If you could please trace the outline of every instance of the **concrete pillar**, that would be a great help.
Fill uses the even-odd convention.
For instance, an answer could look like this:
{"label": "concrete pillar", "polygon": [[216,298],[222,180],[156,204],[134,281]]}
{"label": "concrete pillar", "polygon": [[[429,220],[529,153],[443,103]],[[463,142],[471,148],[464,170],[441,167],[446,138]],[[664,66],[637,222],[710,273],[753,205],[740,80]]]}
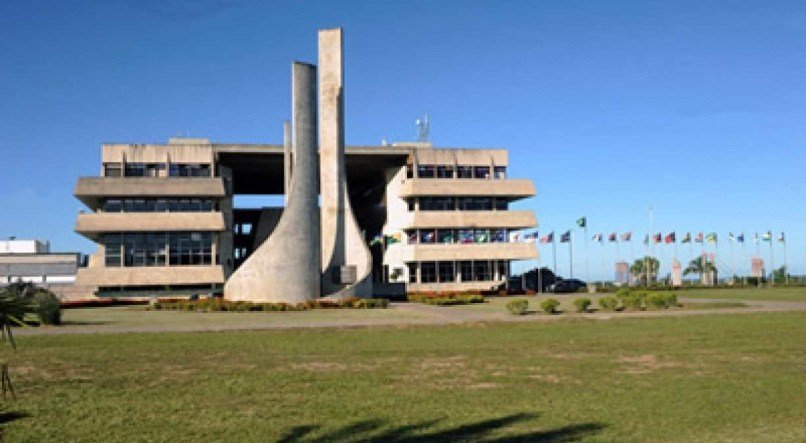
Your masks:
{"label": "concrete pillar", "polygon": [[[370,252],[359,229],[348,198],[344,157],[344,112],[343,50],[342,29],[319,30],[319,125],[321,212],[322,258],[322,295],[372,297],[372,260]],[[351,266],[356,268],[356,279],[353,283],[340,281],[339,277],[342,266]]]}
{"label": "concrete pillar", "polygon": [[292,154],[291,129],[289,121],[285,121],[283,125],[284,133],[284,188],[285,202],[288,203],[288,197],[290,193],[290,188],[292,168]]}
{"label": "concrete pillar", "polygon": [[226,299],[265,302],[298,303],[318,298],[320,294],[320,245],[317,176],[316,66],[295,62],[292,67],[292,107],[293,171],[287,205],[272,235],[251,254],[226,283],[224,293]]}

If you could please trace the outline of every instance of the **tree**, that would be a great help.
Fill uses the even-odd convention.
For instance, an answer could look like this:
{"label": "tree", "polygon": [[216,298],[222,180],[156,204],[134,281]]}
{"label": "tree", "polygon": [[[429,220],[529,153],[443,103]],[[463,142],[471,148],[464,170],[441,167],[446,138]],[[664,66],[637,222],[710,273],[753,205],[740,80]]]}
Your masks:
{"label": "tree", "polygon": [[788,275],[786,266],[781,266],[780,268],[776,269],[773,270],[772,275],[773,278],[776,283],[782,283],[788,281],[787,277]]}
{"label": "tree", "polygon": [[708,261],[705,256],[699,256],[692,260],[684,271],[684,275],[688,275],[694,273],[698,275],[702,281],[703,274],[712,273],[716,273],[717,270],[713,262]]}
{"label": "tree", "polygon": [[630,267],[630,274],[642,284],[647,284],[647,276],[649,276],[649,282],[655,282],[659,268],[659,260],[654,257],[646,256],[643,258],[637,259]]}

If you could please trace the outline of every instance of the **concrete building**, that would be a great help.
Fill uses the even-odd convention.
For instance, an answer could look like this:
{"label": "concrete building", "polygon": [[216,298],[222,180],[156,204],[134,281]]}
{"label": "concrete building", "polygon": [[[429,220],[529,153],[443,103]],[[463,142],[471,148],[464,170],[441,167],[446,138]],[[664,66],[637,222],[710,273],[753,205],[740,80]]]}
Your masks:
{"label": "concrete building", "polygon": [[[493,290],[505,287],[512,260],[538,258],[535,243],[510,243],[510,231],[537,226],[533,212],[508,210],[511,202],[536,195],[532,181],[507,177],[508,155],[504,149],[461,149],[435,148],[429,143],[402,143],[380,146],[344,146],[342,31],[337,29],[319,31],[319,66],[295,62],[292,67],[292,123],[286,126],[284,144],[220,144],[204,139],[172,138],[165,144],[103,144],[100,177],[81,177],[73,193],[90,209],[78,216],[75,231],[98,243],[98,249],[78,275],[78,284],[97,286],[97,295],[174,295],[223,293],[226,298],[236,300],[297,302],[321,297],[378,296],[393,291],[428,291]],[[234,207],[235,195],[285,195],[285,206],[256,208]]]}
{"label": "concrete building", "polygon": [[50,245],[48,241],[8,239],[0,241],[0,286],[18,282],[26,282],[49,288],[58,293],[63,288],[74,283],[77,271],[81,263],[81,255],[77,253],[54,253],[50,251]]}

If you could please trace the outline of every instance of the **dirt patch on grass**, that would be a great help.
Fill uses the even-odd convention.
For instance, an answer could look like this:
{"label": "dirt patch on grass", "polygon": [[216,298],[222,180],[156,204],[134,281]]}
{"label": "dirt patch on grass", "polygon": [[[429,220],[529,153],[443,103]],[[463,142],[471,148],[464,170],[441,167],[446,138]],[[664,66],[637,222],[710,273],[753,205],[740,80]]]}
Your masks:
{"label": "dirt patch on grass", "polygon": [[450,356],[452,357],[432,358],[427,358],[422,360],[419,365],[420,369],[425,370],[432,370],[461,369],[466,367],[466,358],[463,356]]}
{"label": "dirt patch on grass", "polygon": [[348,366],[344,364],[340,363],[332,362],[307,362],[305,363],[293,363],[290,365],[291,369],[298,370],[313,372],[327,372],[344,371],[348,370]]}
{"label": "dirt patch on grass", "polygon": [[660,369],[681,367],[681,364],[673,361],[663,361],[653,354],[642,354],[644,355],[621,357],[616,361],[624,366],[620,372],[631,374],[645,374],[653,372]]}
{"label": "dirt patch on grass", "polygon": [[484,383],[476,383],[465,386],[469,389],[473,390],[480,389],[492,389],[501,387],[501,384],[497,383],[488,382]]}

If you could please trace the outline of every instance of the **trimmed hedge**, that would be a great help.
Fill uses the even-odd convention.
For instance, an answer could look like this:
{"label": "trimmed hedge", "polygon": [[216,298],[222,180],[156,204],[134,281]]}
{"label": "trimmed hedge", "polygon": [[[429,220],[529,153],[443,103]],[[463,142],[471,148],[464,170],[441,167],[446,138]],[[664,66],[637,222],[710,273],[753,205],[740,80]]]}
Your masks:
{"label": "trimmed hedge", "polygon": [[412,302],[424,303],[425,304],[440,306],[463,305],[475,303],[485,303],[485,297],[479,294],[469,293],[413,293],[408,295],[408,300]]}
{"label": "trimmed hedge", "polygon": [[158,310],[178,310],[192,312],[261,312],[284,311],[301,311],[315,309],[380,309],[387,308],[389,303],[388,299],[366,299],[353,297],[339,300],[313,300],[297,304],[277,303],[256,303],[240,301],[234,302],[218,298],[208,298],[196,300],[159,301],[150,304],[149,309]]}
{"label": "trimmed hedge", "polygon": [[527,299],[514,299],[506,303],[506,308],[514,315],[523,315],[527,313],[528,309],[528,305],[529,303]]}
{"label": "trimmed hedge", "polygon": [[588,298],[582,297],[584,298],[578,298],[573,301],[573,303],[577,311],[581,313],[585,312],[589,312],[588,311],[592,303],[590,299]]}
{"label": "trimmed hedge", "polygon": [[606,296],[599,299],[599,304],[602,309],[610,311],[616,311],[619,307],[619,301],[615,297],[611,296]]}
{"label": "trimmed hedge", "polygon": [[551,298],[545,300],[540,303],[540,307],[542,311],[548,314],[554,314],[558,312],[557,309],[559,307],[560,303],[558,300]]}

